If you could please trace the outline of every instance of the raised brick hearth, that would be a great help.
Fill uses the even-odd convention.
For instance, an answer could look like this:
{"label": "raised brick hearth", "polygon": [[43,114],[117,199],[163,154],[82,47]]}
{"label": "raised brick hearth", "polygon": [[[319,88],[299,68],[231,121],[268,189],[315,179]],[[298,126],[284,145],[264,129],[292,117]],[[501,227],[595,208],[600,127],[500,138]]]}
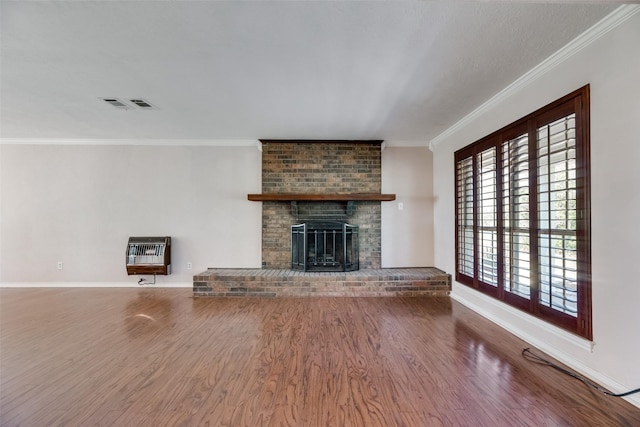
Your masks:
{"label": "raised brick hearth", "polygon": [[271,297],[294,296],[447,296],[451,290],[451,276],[441,270],[432,267],[417,268],[370,269],[348,272],[320,273],[270,269],[210,269],[195,276],[193,291],[195,297],[220,296],[250,296]]}

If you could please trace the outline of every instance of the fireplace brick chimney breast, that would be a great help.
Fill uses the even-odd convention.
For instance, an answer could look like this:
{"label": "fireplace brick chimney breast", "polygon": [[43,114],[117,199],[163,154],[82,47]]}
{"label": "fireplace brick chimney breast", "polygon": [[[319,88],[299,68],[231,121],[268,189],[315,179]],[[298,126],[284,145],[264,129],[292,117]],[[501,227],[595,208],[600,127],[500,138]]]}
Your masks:
{"label": "fireplace brick chimney breast", "polygon": [[[262,150],[262,193],[292,194],[299,193],[328,194],[381,193],[381,145],[380,141],[370,142],[292,142],[263,141]],[[300,223],[301,219],[292,213],[291,202],[262,202],[262,268],[279,269],[289,269],[291,265],[291,225]],[[348,222],[360,226],[360,269],[376,269],[381,267],[381,209],[379,201],[357,201],[354,213],[348,218]],[[307,202],[319,205],[317,209],[322,209],[322,202]]]}

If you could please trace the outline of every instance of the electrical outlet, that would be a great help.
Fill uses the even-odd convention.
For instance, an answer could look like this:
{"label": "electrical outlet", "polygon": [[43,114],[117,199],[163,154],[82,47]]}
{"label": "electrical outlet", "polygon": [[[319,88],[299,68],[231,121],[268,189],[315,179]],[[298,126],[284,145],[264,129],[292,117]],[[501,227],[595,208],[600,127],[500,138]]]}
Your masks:
{"label": "electrical outlet", "polygon": [[63,263],[62,261],[58,261],[57,264],[57,269],[59,270],[63,270]]}
{"label": "electrical outlet", "polygon": [[192,268],[192,264],[191,262],[187,262],[186,267],[189,270],[193,269]]}

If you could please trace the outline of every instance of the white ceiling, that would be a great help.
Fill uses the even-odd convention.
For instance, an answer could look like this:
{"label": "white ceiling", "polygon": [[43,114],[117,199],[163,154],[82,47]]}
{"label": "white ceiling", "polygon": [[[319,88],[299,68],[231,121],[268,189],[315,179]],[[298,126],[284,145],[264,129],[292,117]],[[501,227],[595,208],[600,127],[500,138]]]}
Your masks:
{"label": "white ceiling", "polygon": [[[103,139],[248,140],[263,138],[302,139],[377,139],[428,142],[615,9],[616,3],[572,2],[366,1],[1,1],[1,10],[1,138]],[[99,99],[104,97],[143,98],[158,108],[149,111],[136,109],[118,110]]]}

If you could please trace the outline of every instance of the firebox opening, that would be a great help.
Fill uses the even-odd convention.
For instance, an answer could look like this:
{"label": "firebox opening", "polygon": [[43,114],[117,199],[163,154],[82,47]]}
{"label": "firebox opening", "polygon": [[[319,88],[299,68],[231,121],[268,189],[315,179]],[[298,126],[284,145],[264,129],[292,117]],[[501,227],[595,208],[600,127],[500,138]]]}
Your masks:
{"label": "firebox opening", "polygon": [[336,221],[311,221],[300,224],[294,225],[291,228],[291,268],[295,270],[310,271],[353,271],[359,269],[358,226]]}

